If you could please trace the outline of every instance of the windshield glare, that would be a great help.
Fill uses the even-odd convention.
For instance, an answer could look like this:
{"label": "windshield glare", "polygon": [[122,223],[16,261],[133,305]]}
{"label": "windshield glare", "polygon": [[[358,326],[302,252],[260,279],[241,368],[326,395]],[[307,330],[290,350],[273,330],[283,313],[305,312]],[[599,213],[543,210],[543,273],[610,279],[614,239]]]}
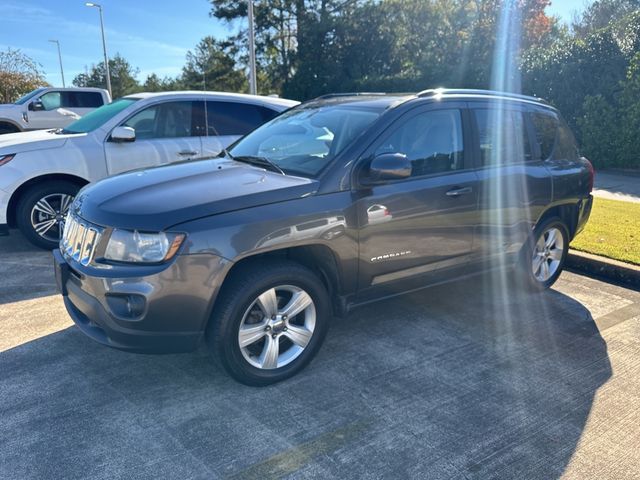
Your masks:
{"label": "windshield glare", "polygon": [[235,157],[247,156],[262,157],[268,159],[286,172],[314,177],[354,140],[358,136],[382,113],[382,109],[349,104],[345,105],[314,107],[301,107],[288,111],[254,131],[234,146],[230,153]]}
{"label": "windshield glare", "polygon": [[67,126],[61,133],[87,133],[99,128],[116,115],[138,100],[134,98],[123,98],[106,105],[100,107]]}
{"label": "windshield glare", "polygon": [[39,88],[26,94],[15,101],[15,104],[20,105],[25,103],[32,98],[44,90],[46,89],[44,88]]}

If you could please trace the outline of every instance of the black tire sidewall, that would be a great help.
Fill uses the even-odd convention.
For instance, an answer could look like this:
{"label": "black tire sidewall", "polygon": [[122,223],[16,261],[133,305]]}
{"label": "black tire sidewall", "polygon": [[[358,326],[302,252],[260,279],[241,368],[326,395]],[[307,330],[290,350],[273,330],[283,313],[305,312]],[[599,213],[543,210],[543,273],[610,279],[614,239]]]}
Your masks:
{"label": "black tire sidewall", "polygon": [[7,134],[16,133],[20,132],[20,129],[11,124],[7,123],[0,123],[0,135]]}
{"label": "black tire sidewall", "polygon": [[[223,294],[222,307],[213,317],[214,340],[211,346],[225,369],[234,378],[244,384],[255,386],[262,386],[281,381],[294,375],[306,366],[317,353],[322,344],[328,330],[331,312],[328,296],[325,287],[316,275],[306,268],[296,264],[261,266],[253,272],[251,286],[230,285]],[[273,370],[262,370],[251,365],[244,358],[237,340],[238,332],[243,316],[249,307],[259,295],[271,288],[282,285],[292,285],[303,289],[312,297],[316,311],[316,322],[313,335],[309,343],[300,356],[287,365]]]}
{"label": "black tire sidewall", "polygon": [[[558,216],[545,220],[536,227],[532,236],[523,251],[522,262],[521,268],[524,270],[528,287],[535,291],[542,291],[551,287],[557,280],[563,271],[569,248],[569,233],[566,225]],[[532,258],[535,246],[541,235],[550,228],[557,228],[561,233],[563,237],[563,244],[564,246],[560,263],[556,272],[546,281],[542,282],[536,279],[532,270]]]}
{"label": "black tire sidewall", "polygon": [[31,211],[36,202],[45,196],[58,193],[71,195],[75,197],[80,188],[77,184],[71,182],[61,181],[52,181],[32,186],[22,195],[17,205],[16,216],[17,226],[25,237],[33,244],[41,248],[51,250],[58,247],[58,242],[50,242],[40,236],[33,228],[31,224]]}

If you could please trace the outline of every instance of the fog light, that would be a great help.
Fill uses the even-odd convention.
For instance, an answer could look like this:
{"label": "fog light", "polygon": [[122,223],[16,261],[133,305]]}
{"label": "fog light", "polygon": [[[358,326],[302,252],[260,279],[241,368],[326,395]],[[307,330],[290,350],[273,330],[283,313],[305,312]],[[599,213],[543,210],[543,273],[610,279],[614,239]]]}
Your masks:
{"label": "fog light", "polygon": [[141,316],[144,312],[146,304],[146,301],[144,296],[136,294],[108,294],[106,297],[107,303],[112,313],[116,316],[120,318],[134,320]]}

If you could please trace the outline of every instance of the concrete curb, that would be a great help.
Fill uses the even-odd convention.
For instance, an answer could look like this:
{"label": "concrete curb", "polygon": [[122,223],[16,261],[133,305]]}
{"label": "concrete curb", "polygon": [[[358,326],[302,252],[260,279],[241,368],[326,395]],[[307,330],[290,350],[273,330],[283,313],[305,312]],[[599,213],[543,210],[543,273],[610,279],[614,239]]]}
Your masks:
{"label": "concrete curb", "polygon": [[635,265],[626,263],[600,256],[570,249],[566,260],[566,264],[569,269],[619,282],[636,289],[640,289],[640,267]]}

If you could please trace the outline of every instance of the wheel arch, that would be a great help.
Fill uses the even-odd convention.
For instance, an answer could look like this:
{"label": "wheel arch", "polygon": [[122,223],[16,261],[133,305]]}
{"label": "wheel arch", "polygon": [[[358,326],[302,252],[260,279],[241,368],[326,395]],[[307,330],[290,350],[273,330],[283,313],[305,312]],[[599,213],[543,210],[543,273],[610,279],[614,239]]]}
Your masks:
{"label": "wheel arch", "polygon": [[567,202],[550,206],[540,216],[536,222],[535,226],[540,225],[541,223],[549,218],[558,217],[565,223],[569,231],[570,242],[573,239],[576,233],[579,215],[579,208],[578,203]]}
{"label": "wheel arch", "polygon": [[16,128],[18,132],[22,132],[23,130],[22,126],[18,123],[13,120],[5,118],[0,118],[0,127],[4,124],[10,125]]}
{"label": "wheel arch", "polygon": [[78,176],[67,174],[57,174],[47,174],[34,177],[25,182],[16,189],[11,196],[8,203],[7,214],[7,223],[12,227],[16,227],[16,214],[17,206],[22,195],[32,187],[36,185],[50,181],[66,181],[77,184],[80,188],[90,182],[85,179]]}
{"label": "wheel arch", "polygon": [[215,301],[229,279],[235,274],[252,265],[269,260],[287,260],[296,262],[312,270],[319,278],[325,287],[332,302],[332,307],[336,316],[344,315],[346,309],[343,301],[344,285],[339,266],[340,264],[336,254],[329,246],[322,244],[309,244],[305,245],[285,247],[263,252],[251,254],[236,259],[225,273],[224,278],[209,308],[209,319],[215,305]]}

